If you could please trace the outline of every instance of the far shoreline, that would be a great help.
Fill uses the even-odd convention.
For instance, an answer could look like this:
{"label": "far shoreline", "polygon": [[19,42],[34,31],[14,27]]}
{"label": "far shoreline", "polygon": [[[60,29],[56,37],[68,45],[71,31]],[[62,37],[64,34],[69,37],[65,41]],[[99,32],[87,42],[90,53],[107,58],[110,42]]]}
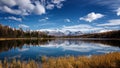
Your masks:
{"label": "far shoreline", "polygon": [[42,40],[51,39],[55,39],[53,38],[0,38],[0,41],[9,40]]}
{"label": "far shoreline", "polygon": [[71,39],[84,40],[120,40],[120,38],[64,38],[60,37],[56,37],[54,38],[0,38],[0,41],[11,40],[48,40],[59,39],[64,40]]}

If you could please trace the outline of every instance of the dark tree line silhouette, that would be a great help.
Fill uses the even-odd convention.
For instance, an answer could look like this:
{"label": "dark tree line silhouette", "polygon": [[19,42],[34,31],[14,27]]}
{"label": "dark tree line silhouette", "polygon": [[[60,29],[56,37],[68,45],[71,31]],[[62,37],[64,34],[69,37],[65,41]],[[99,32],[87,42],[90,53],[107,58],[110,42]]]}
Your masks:
{"label": "dark tree line silhouette", "polygon": [[81,37],[85,38],[83,37],[88,38],[120,38],[120,30],[116,30],[114,31],[105,32],[101,33],[89,34],[83,35],[79,37]]}
{"label": "dark tree line silhouette", "polygon": [[38,31],[34,31],[26,30],[28,31],[23,31],[22,28],[17,29],[13,28],[11,28],[8,26],[4,26],[0,24],[0,38],[33,38],[31,37],[40,38],[49,38],[53,36],[48,36],[46,33]]}
{"label": "dark tree line silhouette", "polygon": [[48,44],[49,41],[50,43],[51,39],[38,39],[40,40],[37,39],[35,40],[8,40],[0,41],[0,52],[7,51],[13,48],[22,48],[24,45],[25,43],[28,48],[30,45],[37,46]]}

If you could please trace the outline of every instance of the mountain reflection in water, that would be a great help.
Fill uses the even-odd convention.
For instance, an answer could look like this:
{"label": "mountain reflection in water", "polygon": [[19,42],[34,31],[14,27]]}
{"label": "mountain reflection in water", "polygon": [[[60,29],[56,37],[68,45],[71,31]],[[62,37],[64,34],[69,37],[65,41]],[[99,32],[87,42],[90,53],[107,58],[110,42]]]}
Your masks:
{"label": "mountain reflection in water", "polygon": [[65,56],[79,56],[86,55],[84,56],[96,55],[103,54],[111,52],[120,52],[120,41],[118,40],[89,40],[73,39],[57,39],[53,40],[45,39],[47,40],[42,39],[44,40],[18,40],[4,41],[0,41],[0,59],[2,60],[6,57],[8,59],[12,59],[14,58],[22,60],[35,59],[35,60],[40,58],[42,56],[54,57]]}

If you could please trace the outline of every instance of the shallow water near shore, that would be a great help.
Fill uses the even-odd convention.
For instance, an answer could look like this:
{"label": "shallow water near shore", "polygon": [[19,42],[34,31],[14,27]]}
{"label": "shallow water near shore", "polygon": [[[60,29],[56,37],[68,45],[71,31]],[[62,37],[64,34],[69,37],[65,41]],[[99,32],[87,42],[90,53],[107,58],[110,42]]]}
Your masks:
{"label": "shallow water near shore", "polygon": [[41,59],[39,58],[43,56],[52,57],[56,57],[73,56],[86,56],[99,55],[108,53],[113,52],[120,52],[120,41],[118,40],[103,40],[105,39],[99,40],[89,40],[73,39],[59,39],[51,40],[45,39],[47,40],[20,40],[0,41],[0,60],[4,60],[5,58],[9,60],[16,58],[16,59],[25,60],[33,59],[34,60],[38,60]]}

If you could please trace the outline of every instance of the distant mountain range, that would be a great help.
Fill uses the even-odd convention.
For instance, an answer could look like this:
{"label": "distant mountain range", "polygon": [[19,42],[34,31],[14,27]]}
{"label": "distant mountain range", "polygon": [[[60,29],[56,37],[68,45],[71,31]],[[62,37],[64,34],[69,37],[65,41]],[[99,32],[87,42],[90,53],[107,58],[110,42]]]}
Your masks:
{"label": "distant mountain range", "polygon": [[104,30],[92,31],[85,32],[81,31],[76,31],[64,30],[65,31],[61,30],[44,30],[42,31],[48,34],[48,35],[57,36],[76,36],[88,34],[101,33],[112,31],[113,30]]}
{"label": "distant mountain range", "polygon": [[42,31],[44,32],[48,34],[48,35],[57,36],[75,36],[82,35],[84,34],[80,31],[73,31],[67,30],[65,31]]}
{"label": "distant mountain range", "polygon": [[47,31],[43,31],[49,35],[55,36],[59,36],[60,37],[61,36],[65,38],[120,38],[120,30],[105,30],[91,31],[87,32],[77,31],[63,30],[65,31],[59,30],[53,30],[49,31],[45,30]]}

